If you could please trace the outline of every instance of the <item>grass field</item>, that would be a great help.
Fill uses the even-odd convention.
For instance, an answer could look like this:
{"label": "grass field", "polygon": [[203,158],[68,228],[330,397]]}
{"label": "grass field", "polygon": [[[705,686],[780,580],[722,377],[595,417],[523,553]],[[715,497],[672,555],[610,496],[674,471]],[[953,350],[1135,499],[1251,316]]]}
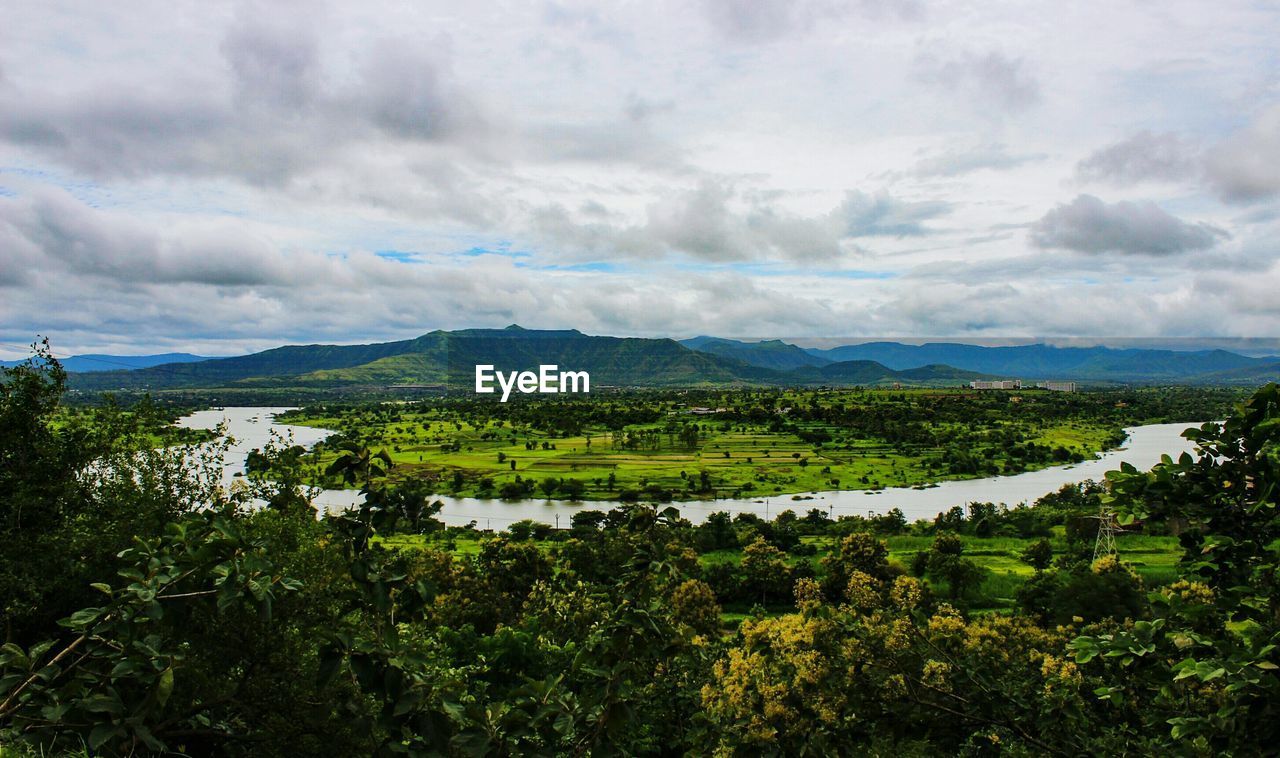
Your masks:
{"label": "grass field", "polygon": [[[781,396],[770,420],[747,420],[725,409],[688,407],[677,402],[654,402],[661,420],[611,430],[602,424],[587,424],[575,434],[562,434],[492,413],[486,415],[424,409],[383,412],[314,413],[290,414],[287,422],[336,430],[374,450],[385,449],[395,464],[392,478],[429,480],[440,494],[499,496],[518,482],[527,487],[524,495],[614,501],[630,490],[650,499],[663,499],[661,492],[675,499],[768,496],[815,491],[928,485],[943,480],[1013,473],[1086,458],[1114,443],[1120,426],[1113,421],[1087,417],[1038,419],[1014,409],[975,406],[974,415],[901,422],[928,429],[911,442],[891,441],[839,420],[776,421],[789,404],[828,403],[856,417],[846,406],[862,402],[868,413],[892,416],[901,408],[916,414],[920,398],[949,398],[956,404],[971,402],[965,394],[936,391],[794,393]],[[324,479],[323,470],[337,453],[325,449],[307,459],[313,483],[340,487],[337,479]],[[1040,449],[1038,458],[1015,458],[1010,447]],[[968,459],[968,469],[954,463],[957,449]],[[1060,458],[1046,458],[1047,450],[1058,450]]]}

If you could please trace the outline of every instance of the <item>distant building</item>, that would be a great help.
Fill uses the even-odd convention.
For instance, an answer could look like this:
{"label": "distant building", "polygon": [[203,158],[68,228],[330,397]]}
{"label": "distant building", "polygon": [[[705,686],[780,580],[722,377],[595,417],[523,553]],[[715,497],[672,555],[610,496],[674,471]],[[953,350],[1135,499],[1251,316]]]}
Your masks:
{"label": "distant building", "polygon": [[1067,381],[1047,381],[1037,383],[1036,387],[1052,391],[1069,392],[1076,392],[1076,383]]}
{"label": "distant building", "polygon": [[1022,389],[1022,382],[1019,380],[977,380],[970,382],[970,388],[978,390],[1015,390]]}

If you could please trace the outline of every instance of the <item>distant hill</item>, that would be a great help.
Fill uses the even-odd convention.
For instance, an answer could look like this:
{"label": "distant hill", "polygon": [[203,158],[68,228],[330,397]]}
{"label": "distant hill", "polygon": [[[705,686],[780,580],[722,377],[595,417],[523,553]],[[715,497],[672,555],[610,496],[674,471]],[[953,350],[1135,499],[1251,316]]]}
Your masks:
{"label": "distant hill", "polygon": [[1032,380],[1057,379],[1080,381],[1149,383],[1156,382],[1198,383],[1206,381],[1203,377],[1222,372],[1253,369],[1276,362],[1276,358],[1254,358],[1220,350],[1188,351],[1131,349],[1056,347],[1042,344],[1000,347],[989,347],[955,343],[931,343],[912,345],[893,342],[872,342],[824,350],[807,349],[811,355],[837,361],[858,360],[874,360],[896,370],[905,370],[933,364],[940,364],[987,374]]}
{"label": "distant hill", "polygon": [[855,360],[827,364],[822,366],[797,368],[785,374],[796,384],[842,386],[862,385],[867,386],[885,386],[895,384],[918,386],[954,386],[965,385],[972,380],[993,378],[987,375],[946,366],[934,365],[897,372],[875,361]]}
{"label": "distant hill", "polygon": [[514,325],[507,328],[431,332],[412,340],[353,346],[318,345],[288,346],[244,356],[204,361],[200,363],[163,365],[134,371],[105,373],[76,377],[73,387],[88,390],[231,386],[278,386],[425,385],[473,386],[475,364],[490,363],[504,370],[535,369],[542,363],[557,364],[564,369],[589,371],[595,386],[689,386],[701,384],[767,383],[774,378],[766,371],[737,361],[692,351],[669,339],[594,337],[572,330],[526,330]]}
{"label": "distant hill", "polygon": [[[236,387],[385,387],[421,385],[467,388],[473,386],[475,364],[493,364],[501,370],[532,369],[543,363],[559,365],[564,370],[589,371],[594,387],[614,386],[839,385],[907,383],[934,386],[961,384],[982,375],[947,367],[931,367],[900,373],[872,361],[830,363],[782,342],[744,351],[760,362],[767,353],[778,356],[774,363],[784,367],[799,357],[808,364],[788,369],[751,364],[732,355],[694,350],[671,339],[595,337],[573,330],[526,330],[514,325],[507,328],[431,332],[411,340],[352,346],[320,345],[288,346],[243,356],[162,365],[134,370],[75,375],[72,388],[88,391],[141,389]],[[733,344],[716,347],[733,352]]]}
{"label": "distant hill", "polygon": [[[918,346],[887,342],[845,346],[827,350],[807,350],[776,340],[752,343],[708,337],[685,340],[591,336],[575,330],[527,330],[514,325],[505,329],[436,330],[411,340],[359,345],[293,345],[238,357],[203,359],[182,355],[177,361],[132,369],[72,374],[71,387],[88,391],[182,388],[312,388],[436,386],[472,388],[476,364],[493,364],[503,371],[536,369],[539,364],[557,364],[564,370],[589,371],[594,387],[617,386],[652,387],[756,385],[789,386],[955,386],[985,378],[1056,379],[1083,382],[1257,384],[1280,376],[1280,358],[1256,359],[1220,350],[1187,351],[1093,348],[1058,348],[1046,345],[986,347],[953,343],[932,343]],[[138,361],[162,356],[133,357]]]}
{"label": "distant hill", "polygon": [[752,343],[712,337],[702,336],[679,341],[684,346],[697,351],[736,359],[753,366],[785,371],[802,367],[826,365],[834,361],[810,353],[799,347],[777,340],[771,340]]}
{"label": "distant hill", "polygon": [[586,370],[595,386],[681,386],[762,382],[769,379],[768,373],[738,361],[695,352],[670,339],[627,338],[589,336],[575,330],[559,331],[527,330],[514,326],[501,330],[436,331],[415,340],[412,350],[351,368],[320,370],[297,377],[297,383],[383,384],[436,383],[467,387],[474,383],[474,366],[481,363],[493,364],[503,370],[535,369],[541,364],[555,364],[566,370]]}
{"label": "distant hill", "polygon": [[1252,366],[1204,374],[1196,378],[1198,382],[1206,384],[1239,385],[1244,386],[1257,386],[1271,382],[1280,382],[1280,360]]}
{"label": "distant hill", "polygon": [[[90,354],[74,355],[59,361],[66,371],[81,373],[126,370],[132,370],[167,364],[190,363],[209,360],[209,357],[183,353],[164,353],[160,354],[133,356],[104,354]],[[0,366],[9,367],[16,366],[24,361],[0,361]]]}
{"label": "distant hill", "polygon": [[921,386],[952,386],[963,385],[973,380],[991,378],[986,375],[945,366],[929,366],[903,371],[896,371],[874,361],[854,360],[827,364],[823,366],[796,369],[787,373],[804,384],[823,384],[836,386],[861,385],[868,386],[898,384]]}

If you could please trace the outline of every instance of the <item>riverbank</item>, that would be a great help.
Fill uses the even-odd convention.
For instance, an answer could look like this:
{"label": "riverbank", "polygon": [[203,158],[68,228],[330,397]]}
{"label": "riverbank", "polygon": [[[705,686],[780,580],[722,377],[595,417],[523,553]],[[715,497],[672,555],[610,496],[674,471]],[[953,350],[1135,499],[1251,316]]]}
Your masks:
{"label": "riverbank", "polygon": [[[1010,476],[944,482],[924,490],[907,487],[866,490],[816,491],[780,497],[673,502],[672,506],[693,523],[702,523],[710,513],[721,511],[733,513],[746,512],[768,518],[787,508],[800,512],[815,508],[827,511],[830,516],[881,514],[898,507],[909,520],[934,517],[937,513],[971,502],[991,502],[1011,505],[1033,501],[1068,484],[1102,477],[1125,461],[1140,469],[1151,468],[1165,453],[1174,457],[1194,449],[1180,434],[1193,423],[1144,425],[1125,429],[1126,441],[1123,447],[1102,454],[1093,460]],[[332,434],[331,430],[277,423],[273,416],[290,409],[285,407],[239,407],[201,411],[178,420],[179,427],[210,430],[222,422],[235,442],[223,467],[227,485],[244,472],[244,457],[250,450],[264,447],[276,434],[308,448]],[[515,521],[527,520],[567,527],[572,514],[585,509],[607,510],[617,505],[609,501],[572,501],[532,498],[513,501],[440,495],[444,506],[438,518],[451,525],[465,525],[474,522],[479,529],[502,529]],[[328,489],[320,491],[315,504],[329,511],[340,511],[358,502],[360,493],[352,490]]]}

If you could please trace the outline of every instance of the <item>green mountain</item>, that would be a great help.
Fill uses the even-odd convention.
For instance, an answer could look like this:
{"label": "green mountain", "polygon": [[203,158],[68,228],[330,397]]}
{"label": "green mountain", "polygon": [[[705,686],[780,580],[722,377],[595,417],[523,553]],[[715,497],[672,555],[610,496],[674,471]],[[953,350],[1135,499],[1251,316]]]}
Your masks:
{"label": "green mountain", "polygon": [[953,386],[966,384],[972,380],[992,378],[984,374],[956,369],[950,366],[932,365],[904,371],[896,371],[874,361],[855,360],[833,363],[817,367],[805,367],[786,372],[792,383],[800,384],[842,386],[862,385],[867,386],[901,384],[919,386]]}
{"label": "green mountain", "polygon": [[320,370],[357,367],[385,357],[413,352],[424,337],[413,340],[377,344],[344,346],[328,345],[286,346],[244,356],[212,359],[195,363],[172,363],[126,371],[111,371],[71,376],[70,383],[74,389],[99,390],[229,386],[251,378],[270,377],[293,377]]}
{"label": "green mountain", "polygon": [[493,364],[500,370],[536,370],[540,364],[557,364],[562,370],[589,371],[594,386],[688,386],[702,384],[767,383],[775,379],[766,371],[736,361],[689,350],[673,340],[587,336],[575,330],[526,330],[514,325],[505,329],[480,329],[432,332],[412,340],[353,346],[317,345],[287,346],[245,356],[73,377],[72,388],[87,390],[184,388],[230,386],[272,387],[277,386],[333,387],[359,385],[424,385],[473,386],[476,364]]}
{"label": "green mountain", "polygon": [[803,349],[776,339],[752,343],[705,336],[679,341],[684,346],[697,351],[735,359],[756,367],[786,371],[803,367],[825,366],[833,362],[829,359],[811,354]]}
{"label": "green mountain", "polygon": [[1198,383],[1209,384],[1232,385],[1256,387],[1271,382],[1280,382],[1280,360],[1259,365],[1249,366],[1203,374],[1196,377]]}
{"label": "green mountain", "polygon": [[952,343],[929,343],[914,345],[891,342],[870,342],[825,350],[809,349],[811,355],[831,360],[874,360],[896,370],[905,370],[933,364],[941,364],[1003,377],[1027,380],[1069,380],[1086,382],[1183,383],[1214,383],[1203,378],[1237,370],[1246,372],[1277,362],[1277,357],[1256,358],[1221,350],[1114,349],[1101,346],[1087,347],[1058,347],[1042,344],[994,347]]}
{"label": "green mountain", "polygon": [[[937,386],[960,384],[983,375],[943,366],[932,366],[900,373],[873,361],[856,361],[790,366],[791,358],[778,358],[774,367],[753,364],[733,356],[693,350],[671,339],[625,338],[586,335],[574,330],[526,330],[514,325],[508,328],[434,331],[412,340],[352,346],[319,345],[287,346],[245,356],[72,376],[72,388],[84,391],[233,387],[260,388],[287,387],[331,388],[368,386],[387,387],[422,385],[464,389],[473,387],[476,364],[493,364],[499,371],[536,370],[540,364],[556,364],[563,370],[589,371],[593,388],[612,386],[811,385],[884,385],[896,383]],[[765,353],[794,357],[799,350],[778,342],[753,351],[758,364]]]}
{"label": "green mountain", "polygon": [[413,351],[383,358],[355,367],[313,371],[296,377],[291,384],[445,384],[452,387],[473,387],[476,364],[491,364],[503,371],[537,369],[540,364],[555,364],[563,370],[589,371],[593,386],[688,386],[702,384],[755,383],[769,381],[768,373],[742,363],[692,351],[669,339],[626,338],[587,336],[575,330],[559,331],[527,330],[514,326],[501,330],[436,331],[416,340]]}

